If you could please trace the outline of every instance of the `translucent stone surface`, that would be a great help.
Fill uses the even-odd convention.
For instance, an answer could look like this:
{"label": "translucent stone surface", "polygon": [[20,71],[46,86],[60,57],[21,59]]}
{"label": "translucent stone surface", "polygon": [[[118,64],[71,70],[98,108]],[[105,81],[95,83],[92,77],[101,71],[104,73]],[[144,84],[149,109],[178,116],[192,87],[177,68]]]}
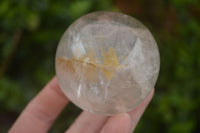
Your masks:
{"label": "translucent stone surface", "polygon": [[133,109],[145,99],[154,87],[158,76],[160,63],[158,48],[153,37],[147,28],[137,20],[131,17],[121,13],[109,12],[94,12],[80,18],[76,21],[66,30],[59,43],[56,55],[56,72],[59,84],[66,95],[72,102],[84,110],[91,112],[110,115],[129,111]]}

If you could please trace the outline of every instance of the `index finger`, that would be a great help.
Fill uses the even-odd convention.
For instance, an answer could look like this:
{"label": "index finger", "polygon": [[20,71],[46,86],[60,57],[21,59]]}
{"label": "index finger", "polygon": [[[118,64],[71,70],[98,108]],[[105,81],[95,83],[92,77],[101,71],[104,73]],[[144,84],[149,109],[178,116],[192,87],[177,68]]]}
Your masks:
{"label": "index finger", "polygon": [[37,132],[38,133],[43,132],[47,132],[57,117],[69,101],[65,95],[64,95],[59,86],[56,77],[54,77],[44,88],[27,106],[19,117],[16,121],[12,127],[9,132],[12,133],[25,133],[29,132],[29,133],[33,132],[33,133]]}

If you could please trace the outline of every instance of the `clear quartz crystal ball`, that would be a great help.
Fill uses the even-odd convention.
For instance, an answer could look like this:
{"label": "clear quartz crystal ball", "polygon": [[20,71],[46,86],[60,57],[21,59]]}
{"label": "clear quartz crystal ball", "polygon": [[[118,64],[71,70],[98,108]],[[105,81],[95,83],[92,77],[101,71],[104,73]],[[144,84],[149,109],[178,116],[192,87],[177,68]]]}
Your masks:
{"label": "clear quartz crystal ball", "polygon": [[140,22],[134,18],[121,13],[111,12],[94,12],[80,18],[76,21],[66,30],[59,43],[56,55],[56,72],[59,84],[66,95],[74,104],[87,111],[97,113],[109,115],[130,111],[139,105],[148,95],[154,87],[159,73],[160,61],[158,47],[152,35],[146,27]]}

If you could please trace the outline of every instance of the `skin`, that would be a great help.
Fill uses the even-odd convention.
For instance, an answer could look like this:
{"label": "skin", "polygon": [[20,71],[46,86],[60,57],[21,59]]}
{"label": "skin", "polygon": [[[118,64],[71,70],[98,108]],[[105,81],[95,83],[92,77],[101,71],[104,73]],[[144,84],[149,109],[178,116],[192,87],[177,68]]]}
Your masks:
{"label": "skin", "polygon": [[[54,77],[41,91],[36,97],[32,99],[15,122],[9,131],[9,133],[43,133],[48,132],[53,123],[61,112],[67,105],[71,101],[64,95],[59,86],[56,77]],[[138,107],[131,111],[127,113],[123,113],[109,117],[109,116],[98,115],[83,111],[77,118],[70,128],[66,130],[66,133],[129,133],[133,132],[136,126],[147,106],[151,100],[155,91],[153,90],[149,95]]]}

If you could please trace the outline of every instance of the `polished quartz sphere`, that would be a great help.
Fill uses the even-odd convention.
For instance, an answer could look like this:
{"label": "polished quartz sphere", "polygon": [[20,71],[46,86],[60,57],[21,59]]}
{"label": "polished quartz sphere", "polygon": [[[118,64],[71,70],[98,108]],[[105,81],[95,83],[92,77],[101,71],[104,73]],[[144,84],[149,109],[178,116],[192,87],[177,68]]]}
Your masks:
{"label": "polished quartz sphere", "polygon": [[60,41],[57,49],[56,58],[56,74],[61,88],[65,94],[74,104],[87,111],[101,114],[110,115],[130,111],[139,105],[148,95],[154,87],[159,73],[160,61],[158,47],[152,35],[146,27],[140,22],[134,18],[121,13],[111,12],[102,12],[95,12],[84,16],[75,21],[65,32]]}

